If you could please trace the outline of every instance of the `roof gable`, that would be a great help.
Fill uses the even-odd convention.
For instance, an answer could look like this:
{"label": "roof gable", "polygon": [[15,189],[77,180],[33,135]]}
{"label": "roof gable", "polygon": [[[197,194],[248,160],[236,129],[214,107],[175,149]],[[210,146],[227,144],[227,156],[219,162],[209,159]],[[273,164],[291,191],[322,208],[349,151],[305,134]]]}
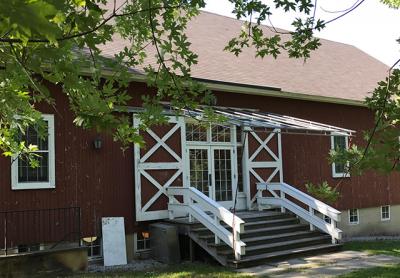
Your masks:
{"label": "roof gable", "polygon": [[[239,34],[243,21],[207,12],[202,12],[188,24],[187,34],[192,44],[192,50],[199,55],[199,64],[192,66],[192,76],[196,78],[224,82],[281,89],[282,93],[291,93],[330,98],[357,101],[362,101],[376,86],[378,81],[382,80],[386,77],[389,67],[355,47],[350,45],[321,39],[321,46],[315,51],[311,53],[311,58],[305,62],[301,59],[290,58],[285,54],[281,54],[276,60],[272,57],[256,58],[254,49],[246,49],[237,57],[233,54],[223,50],[230,39]],[[103,55],[112,55],[124,47],[127,43],[118,37],[113,42],[103,47]],[[153,47],[148,47],[148,58],[145,63],[151,64],[155,63]],[[266,26],[264,31],[273,35],[272,31]]]}

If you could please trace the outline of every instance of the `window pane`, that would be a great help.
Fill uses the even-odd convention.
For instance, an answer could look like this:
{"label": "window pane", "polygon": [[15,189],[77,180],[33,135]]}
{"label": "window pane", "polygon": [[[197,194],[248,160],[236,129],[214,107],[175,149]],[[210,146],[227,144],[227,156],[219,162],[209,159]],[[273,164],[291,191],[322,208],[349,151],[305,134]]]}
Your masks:
{"label": "window pane", "polygon": [[215,183],[216,201],[225,201],[232,200],[232,183],[231,160],[231,155],[230,150],[220,149],[215,149],[214,152],[214,164],[215,166],[214,170],[215,174]]}
{"label": "window pane", "polygon": [[[25,141],[26,143],[26,145],[36,145],[38,148],[38,150],[48,150],[48,136],[40,137],[37,131],[37,127],[35,126],[30,126],[32,127],[28,127],[24,135],[21,134],[21,141]],[[47,126],[47,121],[46,124]]]}
{"label": "window pane", "polygon": [[145,249],[144,246],[144,240],[137,240],[137,250],[144,250]]}
{"label": "window pane", "polygon": [[335,163],[335,173],[339,174],[341,173],[345,173],[345,164],[341,163]]}
{"label": "window pane", "polygon": [[335,150],[345,150],[346,148],[346,137],[344,136],[334,136],[334,146]]}
{"label": "window pane", "polygon": [[243,147],[237,147],[237,167],[238,173],[237,177],[238,181],[237,183],[239,192],[243,192],[243,166],[242,161],[243,151]]}
{"label": "window pane", "polygon": [[383,206],[381,209],[381,215],[382,219],[389,219],[390,217],[390,211],[389,206]]}
{"label": "window pane", "polygon": [[49,181],[49,169],[48,152],[35,152],[39,156],[35,158],[39,161],[39,166],[35,168],[32,168],[27,160],[22,158],[18,158],[18,182],[45,182]]}
{"label": "window pane", "polygon": [[350,209],[349,214],[350,214],[349,219],[350,223],[357,223],[358,221],[358,210],[356,209]]}
{"label": "window pane", "polygon": [[207,128],[202,125],[192,124],[188,123],[190,124],[186,124],[186,140],[189,141],[199,141],[203,142],[207,141]]}
{"label": "window pane", "polygon": [[[346,137],[344,136],[335,136],[333,137],[334,143],[334,150],[339,151],[346,150]],[[335,173],[339,174],[347,172],[346,171],[346,164],[344,163],[337,163],[336,161],[335,166]]]}
{"label": "window pane", "polygon": [[190,171],[190,186],[194,187],[202,192],[206,195],[210,194],[209,193],[209,187],[208,158],[208,151],[205,149],[189,149]]}
{"label": "window pane", "polygon": [[25,141],[27,145],[35,145],[38,147],[38,151],[33,153],[37,155],[35,158],[38,162],[38,167],[32,168],[26,158],[20,157],[18,160],[18,182],[49,182],[49,159],[48,136],[41,138],[38,133],[36,126],[32,126],[28,127],[25,133],[20,135],[21,141]]}
{"label": "window pane", "polygon": [[213,125],[211,133],[213,143],[214,142],[230,142],[231,140],[231,131],[230,127],[223,126],[217,125]]}
{"label": "window pane", "polygon": [[237,128],[236,126],[236,139],[238,144],[242,144],[243,143],[242,140],[243,140],[242,135],[242,128],[238,126]]}

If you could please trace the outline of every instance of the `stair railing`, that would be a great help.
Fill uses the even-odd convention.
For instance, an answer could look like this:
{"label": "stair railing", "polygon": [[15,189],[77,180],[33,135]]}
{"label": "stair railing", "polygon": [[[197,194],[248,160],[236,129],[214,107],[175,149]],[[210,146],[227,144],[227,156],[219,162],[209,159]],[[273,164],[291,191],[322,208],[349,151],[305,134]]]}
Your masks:
{"label": "stair railing", "polygon": [[[232,213],[221,205],[193,187],[181,188],[183,187],[168,187],[167,192],[169,198],[168,209],[170,219],[174,219],[176,216],[187,215],[189,216],[189,220],[191,223],[195,219],[201,223],[215,235],[215,243],[218,244],[221,240],[224,242],[234,250],[235,259],[239,260],[241,256],[245,254],[245,243],[240,240],[240,234],[244,232],[244,221]],[[184,203],[178,202],[176,196],[183,196]],[[224,223],[232,229],[232,233],[221,224]]]}
{"label": "stair railing", "polygon": [[[276,206],[280,207],[282,212],[288,210],[290,211],[310,224],[310,230],[314,230],[315,227],[331,235],[333,244],[338,243],[338,241],[342,239],[342,231],[337,228],[337,223],[340,222],[340,218],[341,212],[326,204],[303,192],[286,183],[257,183],[257,203],[260,209],[264,206]],[[263,197],[263,191],[267,190],[271,193],[273,197]]]}

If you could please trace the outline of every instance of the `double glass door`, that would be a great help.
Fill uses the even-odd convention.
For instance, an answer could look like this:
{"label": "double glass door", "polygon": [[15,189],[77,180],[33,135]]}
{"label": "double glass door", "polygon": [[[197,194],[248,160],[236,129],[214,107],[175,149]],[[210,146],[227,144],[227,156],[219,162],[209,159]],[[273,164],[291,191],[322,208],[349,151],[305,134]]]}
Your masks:
{"label": "double glass door", "polygon": [[233,159],[234,155],[233,151],[234,151],[233,147],[225,146],[193,146],[188,148],[189,162],[189,182],[191,186],[196,188],[212,199],[222,204],[224,207],[229,208],[233,207],[233,197],[235,193],[236,182],[235,181],[236,176],[234,173],[234,163]]}

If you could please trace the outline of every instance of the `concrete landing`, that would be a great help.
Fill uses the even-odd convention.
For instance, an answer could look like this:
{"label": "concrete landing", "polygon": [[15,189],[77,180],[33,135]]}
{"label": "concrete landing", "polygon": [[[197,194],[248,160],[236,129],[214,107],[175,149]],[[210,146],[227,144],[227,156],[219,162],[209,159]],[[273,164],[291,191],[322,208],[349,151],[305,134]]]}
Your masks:
{"label": "concrete landing", "polygon": [[302,278],[313,277],[333,277],[356,270],[400,263],[400,257],[396,257],[384,255],[371,255],[365,252],[351,251],[342,251],[333,253],[302,258],[291,259],[283,262],[275,263],[270,263],[254,267],[239,269],[237,270],[238,272],[256,276],[281,277],[289,278],[290,277]]}

